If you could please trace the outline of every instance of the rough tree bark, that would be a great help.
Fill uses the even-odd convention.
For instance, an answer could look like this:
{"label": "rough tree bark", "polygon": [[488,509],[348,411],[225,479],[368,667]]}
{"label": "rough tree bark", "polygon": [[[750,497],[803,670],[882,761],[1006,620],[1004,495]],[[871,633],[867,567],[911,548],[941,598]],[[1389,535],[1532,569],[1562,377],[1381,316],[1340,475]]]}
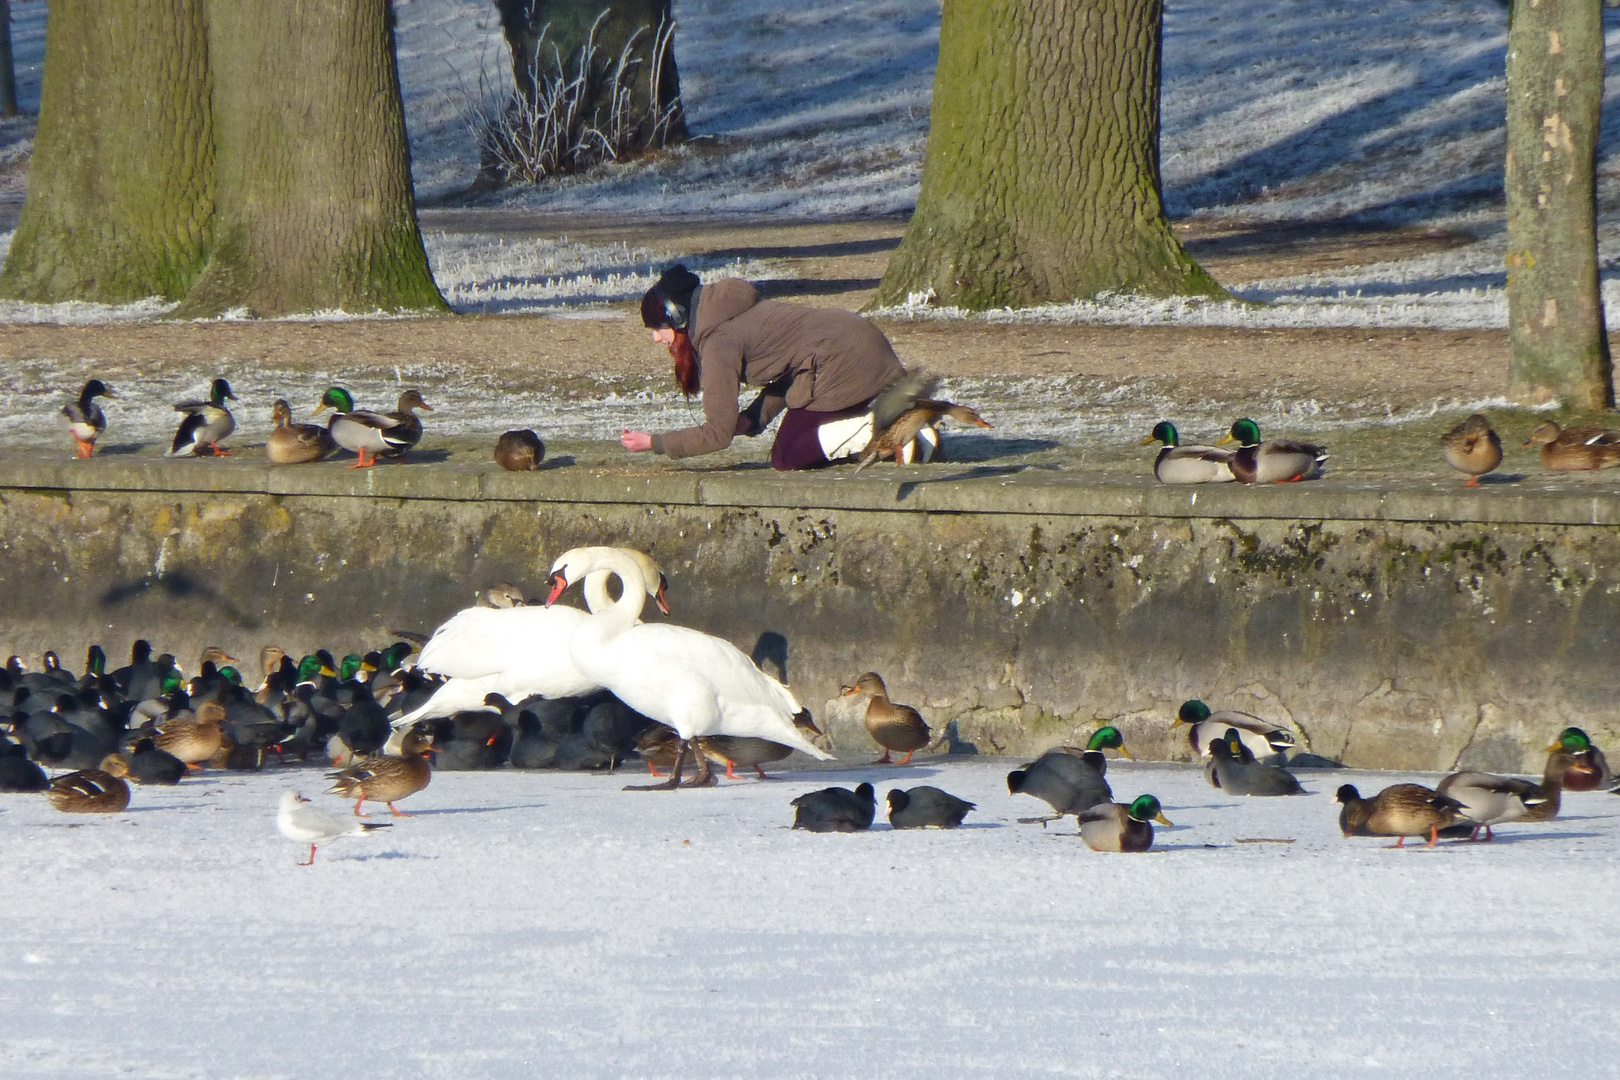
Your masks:
{"label": "rough tree bark", "polygon": [[[610,75],[627,43],[636,36],[629,55],[636,61],[630,105],[633,115],[642,119],[637,128],[637,145],[646,150],[683,141],[688,134],[680,107],[680,88],[672,38],[661,36],[661,30],[673,23],[671,0],[494,0],[512,58],[514,81],[519,93],[532,102],[536,98],[535,75],[555,73],[559,56],[570,76],[576,72],[578,58],[595,24],[597,55],[592,92],[582,112],[602,117],[611,106],[611,87],[604,76]],[[653,50],[662,39],[665,47],[656,88],[649,80],[657,59]],[[653,118],[673,107],[673,116],[661,133],[653,131]]]}
{"label": "rough tree bark", "polygon": [[938,303],[977,309],[1089,298],[1111,290],[1152,295],[1227,295],[1184,251],[1163,216],[1158,154],[1162,0],[950,0],[944,5],[929,135],[917,208],[880,285],[875,304],[891,304],[931,289]]}
{"label": "rough tree bark", "polygon": [[1599,285],[1596,234],[1596,155],[1603,90],[1604,44],[1601,0],[1514,0],[1510,8],[1507,62],[1507,151],[1505,175],[1509,248],[1510,396],[1531,405],[1555,399],[1579,409],[1613,406],[1612,372]]}
{"label": "rough tree bark", "polygon": [[154,295],[182,300],[179,316],[209,315],[236,308],[264,316],[316,310],[443,310],[417,227],[387,0],[122,0],[115,4],[54,0],[49,11],[41,111],[25,206],[0,281],[0,294],[43,302],[90,300],[117,303]]}
{"label": "rough tree bark", "polygon": [[25,203],[0,280],[0,295],[43,302],[79,300],[119,303],[154,295],[176,300],[188,290],[205,262],[213,203],[213,158],[208,76],[200,0],[122,0],[114,5],[85,0],[53,0],[49,9],[40,114]]}
{"label": "rough tree bark", "polygon": [[393,39],[386,0],[330,0],[266,3],[261,0],[206,0],[217,172],[217,201],[210,264],[175,314],[200,317],[238,308],[259,317],[317,310],[444,310],[445,304],[433,280],[418,229]]}

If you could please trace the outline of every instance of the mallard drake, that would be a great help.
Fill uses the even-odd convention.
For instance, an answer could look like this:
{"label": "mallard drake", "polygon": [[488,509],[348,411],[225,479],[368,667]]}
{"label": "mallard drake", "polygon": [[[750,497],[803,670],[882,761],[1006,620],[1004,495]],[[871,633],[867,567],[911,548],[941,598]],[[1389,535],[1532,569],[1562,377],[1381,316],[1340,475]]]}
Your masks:
{"label": "mallard drake", "polygon": [[100,769],[85,769],[55,777],[45,795],[51,805],[59,811],[69,813],[117,813],[127,809],[130,799],[130,788],[124,780]]}
{"label": "mallard drake", "polygon": [[866,672],[857,677],[853,684],[840,687],[844,696],[867,695],[868,703],[864,716],[864,724],[870,736],[885,752],[876,763],[884,764],[891,763],[891,752],[905,753],[905,757],[897,764],[907,765],[915,751],[928,745],[931,729],[913,707],[893,703],[889,700],[884,682],[876,672]]}
{"label": "mallard drake", "polygon": [[907,790],[893,789],[888,792],[889,822],[893,829],[928,828],[950,829],[959,827],[968,812],[976,808],[976,804],[961,799],[933,786],[921,785]]}
{"label": "mallard drake", "polygon": [[235,431],[234,417],[224,403],[226,399],[237,400],[225,378],[217,378],[212,382],[209,400],[176,403],[174,409],[186,414],[179,426],[167,456],[201,456],[205,446],[209,456],[228,456],[230,452],[219,447],[218,443]]}
{"label": "mallard drake", "polygon": [[536,471],[544,459],[545,447],[543,442],[534,431],[526,428],[506,431],[499,437],[494,449],[494,459],[506,471]]}
{"label": "mallard drake", "polygon": [[1437,785],[1436,792],[1459,803],[1463,817],[1471,823],[1470,839],[1477,840],[1483,828],[1486,842],[1493,839],[1491,825],[1520,820],[1527,816],[1532,808],[1548,801],[1548,796],[1541,786],[1531,781],[1474,771],[1462,771],[1445,776]]}
{"label": "mallard drake", "polygon": [[415,410],[434,411],[414,388],[403,392],[398,399],[396,410],[383,415],[398,421],[399,425],[391,434],[397,438],[406,440],[403,446],[384,452],[381,456],[396,461],[418,443],[423,433],[422,421],[415,414]]}
{"label": "mallard drake", "polygon": [[156,723],[151,737],[155,746],[173,755],[189,766],[196,767],[214,757],[224,747],[224,737],[221,723],[226,715],[224,707],[213,701],[198,702],[194,711],[183,713]]}
{"label": "mallard drake", "polygon": [[1613,776],[1603,754],[1581,728],[1570,727],[1563,730],[1556,741],[1545,749],[1550,753],[1566,751],[1570,759],[1561,776],[1562,789],[1573,791],[1588,791],[1611,787]]}
{"label": "mallard drake", "polygon": [[1451,467],[1467,476],[1463,486],[1479,486],[1479,477],[1492,471],[1500,465],[1502,458],[1501,440],[1484,415],[1476,412],[1441,437],[1440,444],[1444,458]]}
{"label": "mallard drake", "polygon": [[1046,801],[1054,812],[1050,815],[1019,819],[1020,823],[1048,823],[1069,814],[1076,814],[1111,799],[1112,793],[1105,779],[1107,762],[1102,750],[1115,749],[1127,757],[1131,757],[1117,728],[1107,724],[1093,733],[1084,749],[1064,746],[1048,750],[1033,762],[1008,773],[1007,784],[1010,794],[1028,794]]}
{"label": "mallard drake", "polygon": [[284,837],[299,843],[308,843],[310,847],[309,858],[298,865],[312,865],[317,846],[347,835],[364,835],[380,829],[391,827],[391,823],[372,823],[342,819],[310,805],[310,800],[291,790],[282,792],[277,817],[278,828]]}
{"label": "mallard drake", "polygon": [[1177,429],[1169,421],[1159,421],[1150,435],[1140,441],[1142,446],[1157,442],[1163,443],[1154,463],[1154,475],[1159,482],[1167,484],[1185,484],[1227,482],[1235,479],[1231,469],[1234,452],[1213,446],[1195,445],[1180,445]]}
{"label": "mallard drake", "polygon": [[1229,728],[1225,738],[1217,740],[1211,745],[1211,762],[1207,775],[1212,786],[1233,795],[1266,797],[1305,794],[1304,790],[1297,779],[1285,770],[1253,760],[1253,755],[1248,753],[1241,740],[1239,730]]}
{"label": "mallard drake", "polygon": [[1341,803],[1340,825],[1343,836],[1397,836],[1396,848],[1403,848],[1405,836],[1429,836],[1429,848],[1437,843],[1439,830],[1456,824],[1463,819],[1462,803],[1419,784],[1397,784],[1384,789],[1371,799],[1363,799],[1353,785],[1345,784],[1338,789],[1335,800]]}
{"label": "mallard drake", "polygon": [[428,759],[436,750],[419,730],[413,728],[405,733],[399,756],[385,755],[372,756],[344,770],[327,775],[337,782],[327,792],[355,800],[353,814],[362,817],[361,808],[365,801],[383,802],[394,816],[409,816],[396,809],[394,803],[425,788],[431,780],[432,772]]}
{"label": "mallard drake", "polygon": [[347,390],[335,386],[327,389],[313,413],[318,414],[329,407],[336,411],[327,424],[329,433],[338,446],[356,453],[359,460],[348,468],[370,467],[376,464],[377,455],[406,450],[415,440],[408,431],[400,431],[401,421],[391,416],[355,409],[352,398]]}
{"label": "mallard drake", "polygon": [[942,458],[937,424],[947,417],[966,425],[987,428],[993,427],[971,408],[927,396],[934,392],[940,380],[935,377],[912,373],[904,376],[878,396],[872,406],[872,432],[869,440],[860,453],[856,473],[876,460],[889,459],[901,464]]}
{"label": "mallard drake", "polygon": [[106,417],[93,398],[114,396],[110,388],[97,379],[91,379],[84,384],[77,399],[63,407],[58,414],[58,424],[74,439],[76,446],[75,458],[84,459],[93,456],[95,440],[106,430]]}
{"label": "mallard drake", "polygon": [[1153,795],[1141,795],[1128,805],[1110,802],[1094,806],[1078,814],[1079,835],[1092,850],[1103,852],[1138,853],[1151,849],[1154,834],[1152,821],[1168,826],[1172,824],[1163,814],[1159,801]]}
{"label": "mallard drake", "polygon": [[272,418],[274,427],[266,442],[266,456],[272,464],[294,464],[320,461],[335,449],[335,442],[326,428],[312,424],[292,424],[290,405],[283,399],[276,399],[272,407]]}
{"label": "mallard drake", "polygon": [[1232,442],[1239,442],[1239,449],[1234,453],[1230,466],[1235,479],[1246,484],[1281,483],[1307,479],[1317,473],[1328,455],[1324,447],[1290,440],[1271,440],[1262,442],[1259,427],[1253,419],[1243,418],[1235,422],[1227,435],[1218,440],[1217,446]]}
{"label": "mallard drake", "polygon": [[807,793],[792,800],[791,804],[795,809],[795,819],[792,828],[816,832],[854,832],[870,829],[876,810],[875,790],[870,783],[863,783],[853,790],[837,787],[831,787]]}
{"label": "mallard drake", "polygon": [[1277,753],[1284,753],[1293,748],[1295,741],[1292,735],[1267,723],[1256,716],[1233,710],[1212,711],[1202,700],[1193,699],[1183,702],[1171,727],[1189,725],[1189,744],[1197,756],[1208,757],[1213,744],[1225,737],[1227,730],[1236,729],[1245,748],[1259,760]]}
{"label": "mallard drake", "polygon": [[1593,471],[1620,465],[1620,431],[1592,426],[1585,426],[1563,429],[1556,422],[1547,421],[1535,426],[1523,448],[1539,444],[1541,461],[1545,468],[1556,471]]}

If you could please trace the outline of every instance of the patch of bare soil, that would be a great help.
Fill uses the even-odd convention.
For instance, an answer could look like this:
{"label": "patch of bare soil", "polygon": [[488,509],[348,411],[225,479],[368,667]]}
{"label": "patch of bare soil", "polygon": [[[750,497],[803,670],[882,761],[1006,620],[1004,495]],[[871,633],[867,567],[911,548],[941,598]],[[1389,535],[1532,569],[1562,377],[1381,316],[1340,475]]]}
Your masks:
{"label": "patch of bare soil", "polygon": [[[1362,401],[1373,395],[1397,409],[1443,398],[1471,399],[1500,392],[1506,381],[1505,332],[1335,329],[1260,330],[1216,328],[1030,326],[904,322],[884,324],[904,360],[944,375],[1079,374],[1119,378],[1161,377],[1191,389],[1233,398],[1305,396],[1325,401]],[[492,316],[323,323],[154,323],[86,326],[0,325],[0,356],[12,359],[88,360],[107,365],[107,371],[207,370],[221,360],[262,360],[289,370],[344,372],[388,371],[396,364],[436,363],[457,370],[519,375],[606,376],[663,372],[668,361],[625,304],[623,319],[563,319],[533,316]],[[870,298],[904,226],[893,220],[829,223],[633,221],[550,217],[529,212],[433,210],[422,213],[424,228],[650,245],[682,254],[781,261],[798,277],[770,285],[767,294],[798,302],[857,309]],[[1423,231],[1243,230],[1202,225],[1183,230],[1189,247],[1219,279],[1230,282],[1351,266],[1451,247],[1467,238]]]}

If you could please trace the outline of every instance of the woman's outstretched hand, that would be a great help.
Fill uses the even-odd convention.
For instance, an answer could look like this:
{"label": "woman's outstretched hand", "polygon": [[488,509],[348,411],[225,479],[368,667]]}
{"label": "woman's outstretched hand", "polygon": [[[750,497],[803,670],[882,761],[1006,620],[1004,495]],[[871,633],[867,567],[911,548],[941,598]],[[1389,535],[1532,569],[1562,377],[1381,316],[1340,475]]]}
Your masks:
{"label": "woman's outstretched hand", "polygon": [[652,446],[652,439],[649,433],[624,429],[621,434],[620,442],[626,449],[634,452],[649,451]]}

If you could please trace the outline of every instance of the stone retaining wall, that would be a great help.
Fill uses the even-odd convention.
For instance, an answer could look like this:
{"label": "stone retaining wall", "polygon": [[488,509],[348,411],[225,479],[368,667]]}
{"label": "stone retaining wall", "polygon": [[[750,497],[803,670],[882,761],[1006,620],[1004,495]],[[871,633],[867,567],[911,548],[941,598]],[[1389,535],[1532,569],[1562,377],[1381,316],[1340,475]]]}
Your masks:
{"label": "stone retaining wall", "polygon": [[1602,742],[1620,732],[1614,709],[1620,610],[1620,498],[1604,493],[1336,489],[1325,483],[1265,489],[1090,485],[1027,469],[937,467],[902,476],[559,469],[516,475],[477,465],[271,468],[250,462],[165,462],[103,458],[86,463],[19,459],[0,465],[0,648],[31,659],[54,646],[77,671],[85,644],[99,640],[118,663],[139,635],[191,663],[207,643],[227,647],[256,678],[258,647],[271,641],[296,654],[323,644],[338,653],[386,644],[395,629],[429,630],[490,582],[507,578],[541,594],[552,558],[577,543],[627,543],[650,551],[668,571],[676,620],[727,637],[784,675],[845,749],[867,745],[853,714],[833,702],[839,683],[868,668],[884,674],[894,695],[981,752],[1018,754],[1077,740],[1104,719],[1119,725],[1139,757],[1184,758],[1186,745],[1167,725],[1185,697],[1252,712],[1296,732],[1301,748],[1369,768],[1539,770],[1542,748],[1561,727],[1577,723]]}

